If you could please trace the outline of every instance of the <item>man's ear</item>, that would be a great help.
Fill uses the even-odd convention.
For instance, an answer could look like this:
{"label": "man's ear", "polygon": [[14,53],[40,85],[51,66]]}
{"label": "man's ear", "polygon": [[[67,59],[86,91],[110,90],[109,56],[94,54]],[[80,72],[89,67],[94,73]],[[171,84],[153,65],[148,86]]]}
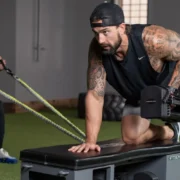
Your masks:
{"label": "man's ear", "polygon": [[124,34],[125,33],[126,27],[125,23],[121,23],[118,27],[119,27],[119,30],[120,34]]}

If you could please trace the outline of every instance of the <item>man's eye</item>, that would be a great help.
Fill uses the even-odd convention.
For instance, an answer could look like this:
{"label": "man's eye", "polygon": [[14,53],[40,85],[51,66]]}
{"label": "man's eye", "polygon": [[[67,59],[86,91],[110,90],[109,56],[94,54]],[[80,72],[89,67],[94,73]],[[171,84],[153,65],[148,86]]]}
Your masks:
{"label": "man's eye", "polygon": [[108,34],[108,31],[103,31],[103,34],[106,35]]}

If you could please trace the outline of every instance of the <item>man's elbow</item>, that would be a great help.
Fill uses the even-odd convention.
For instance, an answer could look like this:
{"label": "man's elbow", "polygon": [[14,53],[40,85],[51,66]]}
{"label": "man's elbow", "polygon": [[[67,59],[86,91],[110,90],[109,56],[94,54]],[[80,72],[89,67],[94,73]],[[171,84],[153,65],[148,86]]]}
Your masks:
{"label": "man's elbow", "polygon": [[88,90],[86,97],[87,102],[88,101],[92,101],[90,100],[94,101],[93,100],[95,101],[103,104],[104,102],[104,92],[102,92],[98,91],[98,92],[94,90]]}

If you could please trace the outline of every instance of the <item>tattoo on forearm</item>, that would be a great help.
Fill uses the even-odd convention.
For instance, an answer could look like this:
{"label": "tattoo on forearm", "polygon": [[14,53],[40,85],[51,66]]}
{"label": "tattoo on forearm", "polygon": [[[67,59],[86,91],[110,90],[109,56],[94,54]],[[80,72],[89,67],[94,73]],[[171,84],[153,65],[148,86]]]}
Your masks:
{"label": "tattoo on forearm", "polygon": [[180,60],[176,65],[176,67],[172,76],[171,80],[169,84],[169,86],[171,86],[178,89],[180,86]]}

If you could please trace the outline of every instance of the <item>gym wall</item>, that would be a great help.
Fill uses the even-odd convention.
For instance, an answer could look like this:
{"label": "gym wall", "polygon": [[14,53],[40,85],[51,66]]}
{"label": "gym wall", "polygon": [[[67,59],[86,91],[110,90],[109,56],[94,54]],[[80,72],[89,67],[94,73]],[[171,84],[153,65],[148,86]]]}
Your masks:
{"label": "gym wall", "polygon": [[[40,1],[40,14],[39,23],[37,23],[37,17],[36,10],[38,0],[27,1],[21,0],[14,0],[8,1],[4,0],[0,0],[0,21],[1,25],[0,36],[0,55],[4,57],[7,61],[7,66],[39,93],[48,100],[55,100],[57,104],[59,100],[69,100],[67,101],[60,101],[64,104],[69,101],[74,106],[77,102],[78,93],[86,91],[86,78],[87,58],[88,46],[93,34],[92,33],[89,24],[89,16],[94,7],[104,0],[93,0],[89,1],[79,0],[46,0]],[[179,0],[174,0],[172,4],[168,1],[158,0],[156,1],[149,1],[148,23],[152,23],[162,25],[180,32],[180,27],[178,18],[179,13],[178,8],[180,4]],[[37,99],[29,93],[4,72],[0,72],[0,89],[14,96],[18,99],[24,102],[36,101]],[[37,44],[37,25],[39,25],[39,57],[37,60],[36,42]],[[107,84],[107,92],[115,91]],[[12,102],[5,98],[0,97],[5,102]]]}
{"label": "gym wall", "polygon": [[[92,34],[89,23],[89,16],[95,6],[99,3],[103,2],[103,0],[93,0],[89,1],[79,0],[46,0],[40,1],[39,12],[39,22],[38,24],[37,4],[38,0],[24,1],[26,0],[14,0],[8,1],[4,0],[0,0],[0,21],[1,25],[0,36],[0,55],[4,57],[7,61],[7,66],[16,74],[39,93],[48,100],[53,100],[66,99],[74,103],[79,93],[86,91],[86,76],[87,62],[88,46],[93,34]],[[28,92],[4,72],[1,72],[0,79],[1,82],[0,89],[14,96],[18,99],[24,102],[36,101],[37,99]],[[37,60],[37,43],[39,39],[39,55]],[[0,97],[5,102],[12,102],[5,98]],[[39,38],[37,38],[37,34],[39,31]]]}
{"label": "gym wall", "polygon": [[[4,0],[0,0],[0,22],[1,26],[0,31],[0,56],[4,57],[8,62],[7,65],[14,71],[16,70],[15,65],[16,67],[15,54],[16,56],[15,43],[16,39],[15,34],[15,27],[16,19],[15,15],[16,11],[15,8],[16,4],[15,0],[8,1]],[[15,96],[15,82],[11,77],[7,76],[5,72],[3,71],[4,72],[0,72],[0,89],[6,92],[11,94],[11,95]],[[0,97],[1,101],[2,99],[7,102],[9,100],[4,99],[1,95]]]}
{"label": "gym wall", "polygon": [[168,28],[172,29],[180,33],[180,25],[179,21],[180,11],[179,13],[180,1],[178,0],[169,1],[167,0],[158,0],[152,1],[154,0],[149,0],[149,5],[148,10],[149,8],[148,15],[148,23],[151,23],[160,25],[165,27]]}

